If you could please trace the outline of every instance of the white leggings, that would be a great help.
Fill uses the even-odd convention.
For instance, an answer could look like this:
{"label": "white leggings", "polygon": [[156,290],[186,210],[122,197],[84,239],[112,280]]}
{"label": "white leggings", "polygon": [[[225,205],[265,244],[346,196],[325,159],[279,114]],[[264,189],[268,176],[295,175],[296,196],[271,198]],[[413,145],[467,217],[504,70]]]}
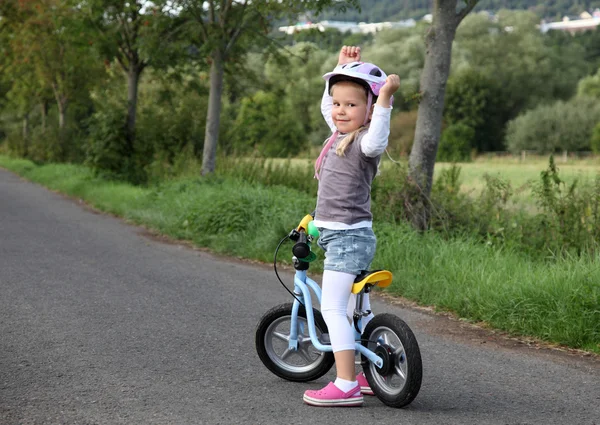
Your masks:
{"label": "white leggings", "polygon": [[[356,275],[335,271],[325,270],[323,274],[322,289],[321,311],[328,328],[331,343],[333,352],[355,349],[354,328],[352,324],[352,318],[356,301],[356,296],[350,292]],[[368,294],[365,294],[363,300],[363,309],[370,310],[370,303]],[[369,319],[371,317],[363,319],[363,329]]]}

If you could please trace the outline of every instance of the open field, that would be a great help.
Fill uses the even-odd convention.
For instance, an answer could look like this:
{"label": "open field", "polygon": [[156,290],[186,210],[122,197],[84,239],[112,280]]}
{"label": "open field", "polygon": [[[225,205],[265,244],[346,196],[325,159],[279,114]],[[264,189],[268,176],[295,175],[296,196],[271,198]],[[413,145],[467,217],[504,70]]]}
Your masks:
{"label": "open field", "polygon": [[[462,163],[457,165],[461,168],[461,176],[463,190],[481,190],[484,185],[483,175],[487,174],[508,180],[514,189],[518,189],[530,182],[539,180],[541,172],[547,169],[549,157],[529,157],[523,161],[519,158],[513,157],[499,157],[491,158],[481,157],[470,163]],[[558,168],[560,176],[568,183],[573,182],[576,178],[580,180],[593,179],[600,173],[600,157],[585,159],[569,159],[565,164],[560,157],[555,157],[555,162]],[[441,170],[450,166],[450,163],[437,163],[436,168],[436,175]]]}
{"label": "open field", "polygon": [[[548,168],[549,156],[537,156],[529,155],[526,159],[516,156],[481,156],[470,163],[461,163],[455,164],[461,169],[460,176],[461,187],[463,192],[477,194],[485,187],[484,175],[490,175],[510,182],[513,192],[512,202],[516,204],[528,204],[531,197],[531,183],[540,182],[540,173]],[[590,157],[584,159],[570,158],[565,162],[563,157],[559,155],[555,159],[559,175],[568,185],[576,180],[580,182],[591,181],[600,175],[600,156]],[[276,159],[268,160],[277,166],[286,163],[299,167],[311,167],[315,159],[303,159],[297,158],[292,160]],[[438,176],[442,170],[452,167],[452,163],[436,163],[434,178]],[[394,165],[392,161],[384,154],[382,161],[383,170]],[[407,165],[407,158],[401,158],[398,162]]]}

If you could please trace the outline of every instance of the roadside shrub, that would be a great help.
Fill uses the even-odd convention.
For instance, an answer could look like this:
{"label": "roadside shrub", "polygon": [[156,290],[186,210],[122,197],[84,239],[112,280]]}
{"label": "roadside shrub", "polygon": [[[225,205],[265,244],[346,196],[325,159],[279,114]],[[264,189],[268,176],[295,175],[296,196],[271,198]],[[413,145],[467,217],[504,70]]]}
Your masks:
{"label": "roadside shrub", "polygon": [[35,162],[39,163],[48,162],[61,162],[65,160],[65,153],[69,151],[64,147],[64,141],[69,139],[69,132],[65,131],[65,133],[61,138],[58,129],[50,128],[43,132],[40,128],[36,128],[31,133],[31,137],[27,144],[28,146],[26,157],[31,159]]}
{"label": "roadside shrub", "polygon": [[382,167],[380,174],[373,180],[371,196],[372,196],[372,211],[377,220],[393,223],[401,223],[406,215],[405,206],[407,193],[409,193],[408,176],[408,168],[404,163],[393,164],[388,167]]}
{"label": "roadside shrub", "polygon": [[[431,213],[430,229],[447,239],[467,236],[491,247],[512,249],[537,259],[553,259],[569,256],[596,255],[600,249],[600,176],[593,182],[581,181],[567,187],[560,177],[554,163],[551,159],[548,169],[540,175],[540,181],[531,183],[538,211],[532,212],[518,206],[513,200],[515,190],[506,179],[490,175],[483,175],[483,189],[477,194],[467,192],[462,187],[461,168],[455,164],[440,171],[433,183],[430,199]],[[303,166],[287,161],[250,158],[221,157],[217,162],[217,176],[272,187],[294,188],[305,193],[312,199],[304,208],[312,210],[316,199],[317,184],[313,176],[312,161]],[[372,211],[377,222],[399,225],[406,223],[411,215],[409,200],[415,189],[411,186],[407,163],[393,164],[385,163],[373,182],[372,191]]]}
{"label": "roadside shrub", "polygon": [[88,121],[89,136],[86,145],[86,165],[90,166],[97,174],[110,178],[124,180],[137,183],[144,179],[139,177],[133,159],[133,153],[127,147],[125,128],[124,109],[112,108],[95,111]]}
{"label": "roadside shrub", "polygon": [[547,248],[557,254],[573,253],[579,255],[585,252],[594,252],[599,249],[600,233],[600,175],[597,176],[594,183],[585,184],[576,180],[568,186],[560,177],[553,157],[550,157],[548,168],[542,172],[540,181],[534,185],[533,190],[538,205],[541,209],[539,231],[544,234]]}
{"label": "roadside shrub", "polygon": [[401,112],[392,116],[390,126],[390,132],[388,149],[393,155],[408,156],[412,148],[416,126],[417,116],[417,111],[415,110],[405,112]]}
{"label": "roadside shrub", "polygon": [[28,150],[28,145],[27,141],[23,139],[23,137],[13,132],[9,132],[6,137],[2,142],[2,151],[12,156],[22,157],[25,158]]}
{"label": "roadside shrub", "polygon": [[[208,93],[205,88],[188,81],[189,76],[183,82],[163,81],[157,77],[155,73],[147,75],[141,96],[136,124],[136,151],[138,155],[145,158],[145,168],[158,157],[170,168],[174,163],[177,155],[187,149],[192,148],[191,154],[198,156],[202,155],[207,107]],[[228,113],[225,101],[222,121],[226,121]]]}
{"label": "roadside shrub", "polygon": [[176,178],[183,178],[201,175],[201,158],[197,158],[194,153],[194,147],[191,142],[178,152],[173,155],[164,150],[155,152],[150,163],[145,166],[148,182],[149,185],[156,184]]}
{"label": "roadside shrub", "polygon": [[227,156],[221,156],[217,161],[216,173],[221,176],[240,179],[252,184],[260,184],[266,186],[282,186],[292,188],[303,192],[310,195],[316,196],[317,190],[317,182],[314,176],[314,169],[312,161],[307,161],[304,165],[292,164],[291,160],[269,159],[261,157],[239,158]]}
{"label": "roadside shrub", "polygon": [[461,192],[461,168],[455,164],[450,167],[443,169],[435,180],[432,186],[431,199],[431,206],[432,210],[430,227],[435,230],[442,231],[445,235],[456,234],[464,232],[469,233],[473,222],[472,219],[475,215],[473,210],[475,205],[469,198],[468,194]]}

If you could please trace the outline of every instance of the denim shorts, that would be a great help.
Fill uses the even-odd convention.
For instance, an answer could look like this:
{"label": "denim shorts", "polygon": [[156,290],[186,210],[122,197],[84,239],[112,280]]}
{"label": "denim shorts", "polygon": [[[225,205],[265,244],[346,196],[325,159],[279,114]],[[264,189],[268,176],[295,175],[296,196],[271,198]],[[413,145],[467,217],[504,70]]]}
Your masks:
{"label": "denim shorts", "polygon": [[326,270],[342,272],[355,275],[359,274],[364,270],[368,270],[375,254],[376,246],[376,237],[371,227],[355,229],[335,230],[319,228],[320,236],[317,243],[325,252],[324,269]]}

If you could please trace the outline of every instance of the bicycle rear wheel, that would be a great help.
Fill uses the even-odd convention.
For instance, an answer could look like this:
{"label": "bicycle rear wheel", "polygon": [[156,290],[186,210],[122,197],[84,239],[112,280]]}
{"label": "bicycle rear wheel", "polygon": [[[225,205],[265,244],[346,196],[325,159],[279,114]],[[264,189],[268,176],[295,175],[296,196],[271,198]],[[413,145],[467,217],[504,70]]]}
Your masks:
{"label": "bicycle rear wheel", "polygon": [[[288,347],[291,328],[292,304],[288,303],[274,307],[266,313],[257,326],[255,340],[256,349],[259,357],[265,366],[276,375],[287,380],[299,382],[305,382],[317,379],[327,373],[334,364],[334,357],[332,352],[321,352],[314,347],[310,339],[305,307],[300,305],[298,316],[298,350],[292,350]],[[326,324],[320,312],[313,308],[313,314],[317,336],[318,337],[327,332]]]}

